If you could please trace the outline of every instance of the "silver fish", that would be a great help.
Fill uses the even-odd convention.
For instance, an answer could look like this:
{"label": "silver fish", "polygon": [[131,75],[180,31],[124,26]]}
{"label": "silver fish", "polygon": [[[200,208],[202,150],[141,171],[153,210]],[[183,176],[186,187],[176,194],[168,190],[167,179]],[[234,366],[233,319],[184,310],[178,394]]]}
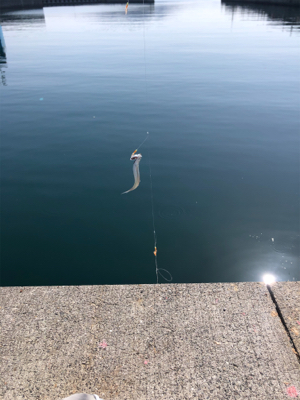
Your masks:
{"label": "silver fish", "polygon": [[134,184],[132,188],[127,191],[126,191],[121,194],[124,194],[134,190],[138,187],[140,183],[140,179],[139,164],[141,160],[142,156],[141,154],[135,154],[135,152],[131,154],[130,160],[134,160],[133,169],[134,180]]}

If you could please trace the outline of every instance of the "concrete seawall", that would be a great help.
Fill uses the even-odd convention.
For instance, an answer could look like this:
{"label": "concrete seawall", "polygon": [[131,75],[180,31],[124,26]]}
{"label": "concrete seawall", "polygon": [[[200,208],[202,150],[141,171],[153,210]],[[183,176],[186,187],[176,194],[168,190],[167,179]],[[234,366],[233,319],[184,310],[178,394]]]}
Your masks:
{"label": "concrete seawall", "polygon": [[[10,10],[25,9],[40,8],[48,6],[55,6],[76,5],[99,4],[126,4],[127,0],[61,0],[1,0],[0,5],[0,10]],[[300,0],[230,0],[225,2],[228,4],[234,4],[238,5],[257,4],[278,5],[300,7]],[[143,0],[131,0],[130,3],[143,3]],[[154,4],[154,0],[144,0],[144,3],[149,4]]]}
{"label": "concrete seawall", "polygon": [[0,400],[57,400],[77,392],[95,393],[105,400],[247,399],[256,400],[286,399],[300,395],[300,282],[275,283],[270,292],[262,283],[193,284],[55,287],[13,287],[0,289],[1,358],[0,373],[1,385]]}

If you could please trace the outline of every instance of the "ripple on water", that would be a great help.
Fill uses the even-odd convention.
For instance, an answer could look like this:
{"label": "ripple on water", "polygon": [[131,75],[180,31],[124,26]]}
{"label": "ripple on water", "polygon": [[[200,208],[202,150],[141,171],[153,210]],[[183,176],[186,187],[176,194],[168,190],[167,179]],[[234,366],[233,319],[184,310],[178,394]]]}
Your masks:
{"label": "ripple on water", "polygon": [[300,246],[299,239],[299,235],[281,235],[277,238],[275,238],[273,249],[277,252],[282,253],[294,255],[299,255]]}

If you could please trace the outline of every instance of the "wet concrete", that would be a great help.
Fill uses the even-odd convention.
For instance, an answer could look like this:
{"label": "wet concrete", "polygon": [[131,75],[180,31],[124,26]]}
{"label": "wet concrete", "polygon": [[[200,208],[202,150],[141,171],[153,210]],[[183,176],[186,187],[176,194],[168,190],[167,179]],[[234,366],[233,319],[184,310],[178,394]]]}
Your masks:
{"label": "wet concrete", "polygon": [[[107,286],[23,287],[1,288],[0,320],[1,352],[0,378],[1,382],[0,399],[7,400],[35,399],[58,400],[77,392],[94,393],[105,400],[228,399],[288,399],[300,391],[300,365],[298,355],[288,330],[292,331],[298,318],[294,311],[300,303],[299,283],[286,283],[272,285],[273,300],[267,288],[262,283],[190,284]],[[279,313],[291,321],[285,325]],[[298,335],[294,332],[296,347]]]}

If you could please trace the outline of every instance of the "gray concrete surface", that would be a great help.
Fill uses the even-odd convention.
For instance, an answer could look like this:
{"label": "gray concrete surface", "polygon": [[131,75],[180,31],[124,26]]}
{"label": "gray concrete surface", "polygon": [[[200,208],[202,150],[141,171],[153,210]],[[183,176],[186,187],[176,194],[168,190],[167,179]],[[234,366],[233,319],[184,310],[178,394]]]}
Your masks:
{"label": "gray concrete surface", "polygon": [[279,306],[282,316],[289,332],[295,345],[297,351],[300,355],[300,282],[279,282],[272,286],[272,291],[274,295],[276,302]]}
{"label": "gray concrete surface", "polygon": [[[0,374],[0,400],[58,400],[77,392],[94,393],[106,400],[246,399],[264,400],[288,399],[300,392],[300,364],[268,291],[264,285],[259,283],[222,284],[182,284],[160,285],[108,286],[0,288],[0,351],[1,355]],[[299,284],[293,285],[287,284],[290,299],[299,300]],[[274,291],[278,299],[285,285]]]}

